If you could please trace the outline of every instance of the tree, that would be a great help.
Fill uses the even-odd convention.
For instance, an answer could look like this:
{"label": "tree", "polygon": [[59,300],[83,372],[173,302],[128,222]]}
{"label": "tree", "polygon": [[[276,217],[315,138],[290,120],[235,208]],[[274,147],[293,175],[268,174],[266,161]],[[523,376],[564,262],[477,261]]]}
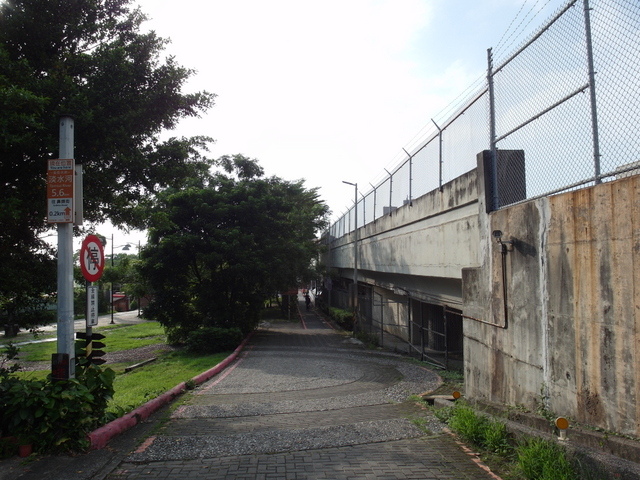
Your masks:
{"label": "tree", "polygon": [[[36,285],[35,271],[51,266],[51,254],[39,237],[46,229],[46,160],[58,156],[58,124],[61,113],[75,116],[75,157],[84,167],[85,216],[95,223],[109,218],[116,225],[143,227],[146,216],[140,207],[151,203],[153,196],[168,186],[202,185],[206,180],[211,163],[204,155],[209,137],[159,139],[160,132],[174,127],[181,118],[199,115],[213,105],[214,95],[207,92],[183,93],[184,84],[195,72],[178,65],[173,57],[161,58],[166,41],[152,32],[140,32],[145,16],[137,9],[129,8],[131,0],[5,0],[0,6],[0,183],[5,198],[0,213],[0,294],[0,311],[33,292],[15,280],[19,276],[32,278],[24,284]],[[55,291],[55,283],[39,286],[39,292]],[[56,278],[48,273],[40,278]]]}
{"label": "tree", "polygon": [[290,182],[276,177],[264,178],[257,161],[237,155],[219,159],[218,163],[225,171],[216,174],[206,188],[191,188],[162,195],[152,218],[148,244],[142,253],[142,272],[153,292],[154,301],[146,313],[160,321],[167,329],[173,341],[183,340],[189,332],[203,326],[230,328],[239,327],[246,333],[256,326],[263,302],[272,294],[296,286],[299,281],[313,278],[312,259],[317,257],[319,246],[315,234],[326,225],[327,206],[319,200],[316,189],[306,189],[302,181]]}

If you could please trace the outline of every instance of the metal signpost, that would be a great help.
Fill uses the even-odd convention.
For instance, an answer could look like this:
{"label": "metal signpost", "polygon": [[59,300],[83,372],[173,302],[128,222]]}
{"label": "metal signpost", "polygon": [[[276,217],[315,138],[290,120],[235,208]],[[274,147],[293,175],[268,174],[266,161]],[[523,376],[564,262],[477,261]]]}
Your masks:
{"label": "metal signpost", "polygon": [[49,166],[47,178],[47,219],[49,223],[56,223],[58,231],[57,299],[57,353],[52,355],[52,377],[56,380],[62,380],[75,377],[75,348],[73,334],[73,225],[75,214],[74,196],[75,184],[74,139],[74,119],[68,116],[64,116],[60,118],[59,143],[59,159],[49,161]]}

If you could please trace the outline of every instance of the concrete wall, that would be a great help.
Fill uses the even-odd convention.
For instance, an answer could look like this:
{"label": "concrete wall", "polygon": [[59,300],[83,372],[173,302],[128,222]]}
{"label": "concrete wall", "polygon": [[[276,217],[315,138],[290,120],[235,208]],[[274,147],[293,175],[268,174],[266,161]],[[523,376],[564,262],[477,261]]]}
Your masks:
{"label": "concrete wall", "polygon": [[[489,213],[485,192],[484,155],[479,155],[477,169],[445,185],[442,191],[433,191],[360,229],[359,281],[368,285],[389,304],[373,309],[396,334],[408,335],[407,298],[433,304],[458,306],[463,312],[465,387],[467,397],[534,409],[541,405],[557,415],[620,433],[640,436],[640,176],[634,176],[575,191],[530,201]],[[325,262],[345,278],[352,279],[354,232],[334,241]],[[491,232],[501,229],[504,241],[512,241],[505,255]]]}
{"label": "concrete wall", "polygon": [[[359,229],[359,268],[364,276],[369,272],[425,277],[461,278],[461,267],[478,264],[478,251],[479,239],[477,227],[477,204],[478,194],[475,169],[443,186],[442,191],[436,190],[414,200],[412,206],[404,205],[389,215],[385,215]],[[332,242],[330,254],[323,261],[332,268],[353,270],[355,231]]]}
{"label": "concrete wall", "polygon": [[[538,199],[486,215],[480,210],[480,231],[485,243],[481,251],[483,267],[465,269],[463,273],[464,314],[469,317],[464,320],[466,394],[473,398],[533,408],[540,404],[557,414],[588,424],[625,434],[640,435],[640,284],[640,177],[636,176],[547,198]],[[493,230],[503,230],[505,240],[513,240],[513,250],[505,254],[506,316],[504,305],[501,247],[490,235]]]}

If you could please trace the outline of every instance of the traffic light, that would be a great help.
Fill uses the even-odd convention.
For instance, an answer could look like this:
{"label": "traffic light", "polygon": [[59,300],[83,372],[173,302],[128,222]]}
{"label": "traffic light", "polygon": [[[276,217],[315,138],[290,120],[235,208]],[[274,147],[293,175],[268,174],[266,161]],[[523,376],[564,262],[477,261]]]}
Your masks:
{"label": "traffic light", "polygon": [[105,347],[104,343],[97,340],[103,340],[106,336],[96,333],[88,334],[84,332],[76,332],[76,338],[85,341],[76,341],[76,358],[80,359],[83,357],[88,359],[93,365],[100,365],[106,363],[106,360],[102,358],[106,352],[100,349]]}

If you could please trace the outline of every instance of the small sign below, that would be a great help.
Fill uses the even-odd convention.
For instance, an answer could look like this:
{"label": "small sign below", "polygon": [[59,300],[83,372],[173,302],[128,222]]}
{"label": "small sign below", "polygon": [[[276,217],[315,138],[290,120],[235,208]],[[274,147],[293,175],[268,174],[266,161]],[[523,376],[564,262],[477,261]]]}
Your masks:
{"label": "small sign below", "polygon": [[88,327],[98,326],[98,286],[87,286],[87,302],[86,325]]}

